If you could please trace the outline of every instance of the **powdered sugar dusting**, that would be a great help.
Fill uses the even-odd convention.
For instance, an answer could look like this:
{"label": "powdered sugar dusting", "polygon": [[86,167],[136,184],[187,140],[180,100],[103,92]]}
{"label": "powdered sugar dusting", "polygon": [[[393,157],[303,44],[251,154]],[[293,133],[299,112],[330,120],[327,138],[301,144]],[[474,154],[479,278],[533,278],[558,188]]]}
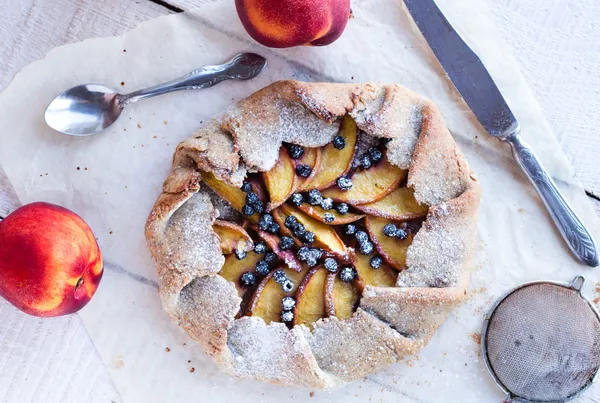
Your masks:
{"label": "powdered sugar dusting", "polygon": [[178,270],[194,277],[203,276],[207,274],[219,272],[224,263],[224,258],[220,251],[219,239],[212,229],[212,224],[216,217],[216,213],[207,194],[199,192],[195,194],[176,211],[170,219],[164,233],[165,238],[169,240],[163,253],[175,263]]}
{"label": "powdered sugar dusting", "polygon": [[409,268],[401,272],[398,277],[397,286],[402,287],[449,287],[456,286],[462,273],[461,266],[468,258],[470,250],[468,244],[469,239],[457,236],[457,232],[468,231],[470,223],[452,215],[450,205],[444,204],[439,207],[432,208],[427,220],[415,237],[407,253],[407,264]]}
{"label": "powdered sugar dusting", "polygon": [[229,332],[228,344],[233,354],[236,364],[233,373],[239,377],[250,378],[267,379],[272,382],[281,382],[288,383],[292,380],[298,386],[314,387],[316,382],[322,387],[331,386],[329,377],[320,370],[300,327],[296,327],[290,330],[282,323],[274,322],[267,326],[262,318],[252,317],[244,317],[235,321]]}

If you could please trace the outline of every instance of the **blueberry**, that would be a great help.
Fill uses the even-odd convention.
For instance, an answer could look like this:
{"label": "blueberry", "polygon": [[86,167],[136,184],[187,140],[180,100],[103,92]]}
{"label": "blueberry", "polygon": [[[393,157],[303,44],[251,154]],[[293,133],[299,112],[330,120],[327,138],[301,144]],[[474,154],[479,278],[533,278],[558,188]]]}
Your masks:
{"label": "blueberry", "polygon": [[316,189],[312,189],[308,194],[308,202],[312,205],[320,205],[323,200],[323,198],[320,191]]}
{"label": "blueberry", "polygon": [[303,246],[298,249],[297,254],[298,259],[302,261],[306,261],[309,258],[310,254],[310,250],[307,246]]}
{"label": "blueberry", "polygon": [[369,241],[369,237],[366,231],[357,231],[355,234],[355,236],[359,244]]}
{"label": "blueberry", "polygon": [[243,274],[240,279],[241,284],[245,286],[250,286],[256,283],[256,277],[254,273],[252,272],[247,272]]}
{"label": "blueberry", "polygon": [[342,281],[346,282],[350,282],[354,279],[356,274],[353,268],[351,267],[344,267],[340,272],[339,276]]}
{"label": "blueberry", "polygon": [[265,260],[261,260],[257,263],[256,268],[256,272],[260,275],[267,275],[269,272],[269,265]]}
{"label": "blueberry", "polygon": [[296,206],[299,206],[304,202],[302,194],[298,193],[294,193],[291,197],[291,203]]}
{"label": "blueberry", "polygon": [[408,233],[403,229],[398,229],[396,235],[396,237],[400,240],[404,240],[408,237]]}
{"label": "blueberry", "polygon": [[289,154],[292,159],[297,159],[301,157],[304,153],[304,148],[298,145],[292,144],[289,148]]}
{"label": "blueberry", "polygon": [[297,223],[297,220],[295,216],[291,215],[289,216],[287,216],[284,222],[285,227],[289,228],[293,228]]}
{"label": "blueberry", "polygon": [[281,285],[283,291],[287,293],[292,291],[294,287],[294,285],[292,281],[288,279],[286,279]]}
{"label": "blueberry", "polygon": [[372,253],[374,249],[374,248],[373,244],[369,241],[367,241],[365,242],[360,244],[360,253],[364,255],[368,255]]}
{"label": "blueberry", "polygon": [[312,168],[309,166],[304,164],[300,164],[296,167],[295,171],[297,175],[304,178],[308,178],[310,175],[312,171]]}
{"label": "blueberry", "polygon": [[273,278],[275,282],[279,284],[283,284],[287,279],[287,277],[284,271],[282,270],[276,270],[273,274]]}
{"label": "blueberry", "polygon": [[302,240],[304,244],[309,245],[313,244],[315,242],[316,238],[314,233],[312,232],[306,231],[301,237]]}
{"label": "blueberry", "polygon": [[317,248],[310,248],[310,252],[311,256],[318,260],[322,257],[323,253],[323,252],[321,249]]}
{"label": "blueberry", "polygon": [[236,249],[234,252],[235,255],[238,260],[242,260],[246,257],[247,253],[246,251],[240,249]]}
{"label": "blueberry", "polygon": [[265,214],[260,217],[259,223],[258,225],[261,230],[266,231],[268,230],[270,225],[274,223],[273,218],[270,214]]}
{"label": "blueberry", "polygon": [[277,260],[277,256],[276,254],[272,252],[267,252],[264,258],[264,259],[269,265],[273,263]]}
{"label": "blueberry", "polygon": [[342,136],[338,135],[334,137],[332,143],[335,148],[339,150],[341,150],[345,147],[346,143],[344,138]]}
{"label": "blueberry", "polygon": [[325,212],[323,218],[326,223],[330,223],[334,221],[335,219],[335,215],[331,213],[327,212]]}
{"label": "blueberry", "polygon": [[289,249],[294,245],[294,241],[291,237],[287,236],[282,236],[284,237],[281,237],[279,244],[280,249],[285,250]]}
{"label": "blueberry", "polygon": [[283,311],[281,315],[281,320],[284,322],[292,322],[294,318],[294,315],[292,311]]}
{"label": "blueberry", "polygon": [[287,311],[291,311],[296,305],[296,302],[294,298],[290,296],[287,296],[282,299],[282,306],[283,310]]}
{"label": "blueberry", "polygon": [[262,214],[264,210],[264,205],[262,201],[259,200],[255,202],[252,206],[255,210],[257,213]]}
{"label": "blueberry", "polygon": [[273,234],[278,234],[280,231],[280,225],[274,222],[270,224],[267,230],[269,232]]}
{"label": "blueberry", "polygon": [[369,148],[368,152],[372,162],[375,163],[379,162],[383,157],[383,155],[381,151],[375,147],[370,147],[372,148]]}
{"label": "blueberry", "polygon": [[348,235],[353,235],[357,232],[357,228],[355,224],[346,224],[344,228],[344,233]]}
{"label": "blueberry", "polygon": [[373,256],[370,260],[370,265],[373,269],[377,269],[380,268],[383,263],[383,259],[380,256],[376,255],[377,256]]}
{"label": "blueberry", "polygon": [[243,215],[248,217],[252,216],[255,212],[255,209],[250,205],[247,204],[243,206],[242,211]]}
{"label": "blueberry", "polygon": [[306,264],[311,268],[317,265],[318,263],[318,262],[314,257],[310,256],[306,261]]}
{"label": "blueberry", "polygon": [[338,177],[337,183],[338,187],[342,190],[348,190],[353,187],[352,186],[353,184],[351,179],[344,177],[340,177],[339,179]]}
{"label": "blueberry", "polygon": [[340,203],[336,208],[337,212],[341,214],[347,214],[349,210],[349,206],[345,203]]}
{"label": "blueberry", "polygon": [[389,237],[394,237],[397,235],[398,229],[393,223],[389,223],[384,226],[383,231],[384,234]]}
{"label": "blueberry", "polygon": [[251,205],[253,205],[260,200],[257,194],[253,192],[248,192],[246,195],[246,204]]}
{"label": "blueberry", "polygon": [[367,153],[360,158],[360,162],[361,166],[365,169],[369,169],[372,165],[372,162],[370,157]]}
{"label": "blueberry", "polygon": [[322,257],[323,251],[317,248],[309,248],[309,250],[307,256],[306,262],[308,266],[313,267],[317,265],[318,264],[318,260]]}
{"label": "blueberry", "polygon": [[324,198],[321,202],[321,207],[325,210],[329,210],[333,208],[333,200],[330,198]]}
{"label": "blueberry", "polygon": [[297,223],[296,225],[292,227],[292,232],[295,236],[300,237],[301,237],[306,233],[306,229],[304,225],[300,223]]}
{"label": "blueberry", "polygon": [[254,246],[254,252],[258,254],[262,254],[266,252],[267,248],[265,243],[261,241],[257,242],[256,242]]}
{"label": "blueberry", "polygon": [[251,186],[249,182],[244,182],[241,188],[242,191],[247,193],[251,191]]}
{"label": "blueberry", "polygon": [[332,258],[329,257],[324,260],[324,267],[329,271],[333,273],[337,272],[338,268],[338,264],[336,260]]}

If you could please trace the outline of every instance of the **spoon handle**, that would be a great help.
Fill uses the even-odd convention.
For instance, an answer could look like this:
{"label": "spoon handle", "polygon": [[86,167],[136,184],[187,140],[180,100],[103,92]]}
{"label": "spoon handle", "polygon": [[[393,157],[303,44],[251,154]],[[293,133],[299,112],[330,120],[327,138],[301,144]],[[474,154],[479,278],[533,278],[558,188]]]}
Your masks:
{"label": "spoon handle", "polygon": [[243,53],[236,56],[230,61],[222,65],[206,66],[195,70],[181,78],[177,79],[145,89],[122,95],[118,95],[117,101],[122,108],[129,104],[145,99],[175,91],[184,90],[191,90],[209,88],[223,81],[231,79],[246,80],[256,77],[263,69],[266,65],[266,59],[261,56],[250,53]]}

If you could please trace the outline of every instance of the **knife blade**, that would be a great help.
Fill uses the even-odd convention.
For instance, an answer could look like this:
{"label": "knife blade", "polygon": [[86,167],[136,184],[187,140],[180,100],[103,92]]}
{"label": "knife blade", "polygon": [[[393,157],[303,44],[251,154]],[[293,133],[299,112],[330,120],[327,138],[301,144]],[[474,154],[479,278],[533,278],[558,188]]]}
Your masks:
{"label": "knife blade", "polygon": [[594,267],[600,264],[595,243],[589,232],[574,212],[538,159],[532,149],[521,137],[519,124],[492,78],[479,57],[456,31],[433,0],[403,0],[418,28],[438,59],[447,75],[487,132],[511,145],[515,159],[537,191],[572,252],[585,264]]}

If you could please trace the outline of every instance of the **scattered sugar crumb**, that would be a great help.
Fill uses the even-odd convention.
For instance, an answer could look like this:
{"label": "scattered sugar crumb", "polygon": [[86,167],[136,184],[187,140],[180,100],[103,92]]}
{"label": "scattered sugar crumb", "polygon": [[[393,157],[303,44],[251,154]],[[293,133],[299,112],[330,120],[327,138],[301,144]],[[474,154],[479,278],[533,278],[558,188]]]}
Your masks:
{"label": "scattered sugar crumb", "polygon": [[141,124],[138,123],[137,126],[140,130],[142,128]]}
{"label": "scattered sugar crumb", "polygon": [[166,347],[165,350],[166,352],[170,352],[172,350],[168,347]]}
{"label": "scattered sugar crumb", "polygon": [[312,390],[309,394],[309,395],[311,398],[314,397],[315,394]]}
{"label": "scattered sugar crumb", "polygon": [[189,372],[192,373],[196,372],[195,371],[195,368],[193,367],[191,368],[190,368]]}

